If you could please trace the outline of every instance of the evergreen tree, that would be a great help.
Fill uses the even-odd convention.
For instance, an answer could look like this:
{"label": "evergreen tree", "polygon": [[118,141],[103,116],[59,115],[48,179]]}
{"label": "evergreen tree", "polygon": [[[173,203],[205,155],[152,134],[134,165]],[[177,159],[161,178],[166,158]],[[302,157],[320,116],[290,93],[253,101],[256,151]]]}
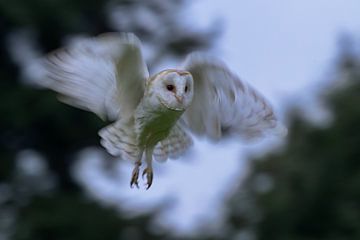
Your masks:
{"label": "evergreen tree", "polygon": [[309,123],[300,111],[294,111],[290,114],[289,135],[285,148],[280,152],[252,161],[253,170],[239,191],[230,201],[231,211],[228,221],[231,235],[238,234],[246,239],[302,240],[319,239],[329,240],[352,239],[360,239],[360,129],[359,125],[360,119],[360,60],[346,44],[335,72],[336,78],[330,90],[323,93],[323,99],[333,116],[330,126],[325,127],[315,126]]}
{"label": "evergreen tree", "polygon": [[150,231],[148,225],[150,216],[128,219],[118,213],[115,209],[105,208],[85,197],[80,188],[69,175],[71,167],[79,150],[89,146],[98,146],[99,142],[97,131],[106,124],[90,113],[73,108],[58,102],[54,93],[46,90],[40,90],[21,83],[20,79],[24,77],[24,65],[28,59],[29,50],[34,55],[51,51],[63,45],[64,38],[74,34],[86,34],[91,36],[110,31],[123,31],[134,32],[147,46],[156,46],[154,53],[147,59],[151,67],[155,67],[164,57],[181,57],[193,50],[209,47],[216,32],[212,29],[205,31],[186,26],[178,17],[184,4],[182,0],[159,1],[155,0],[139,1],[120,0],[116,1],[96,0],[16,0],[0,2],[0,93],[1,99],[0,110],[1,114],[0,125],[0,239],[78,239],[165,239],[166,235]]}

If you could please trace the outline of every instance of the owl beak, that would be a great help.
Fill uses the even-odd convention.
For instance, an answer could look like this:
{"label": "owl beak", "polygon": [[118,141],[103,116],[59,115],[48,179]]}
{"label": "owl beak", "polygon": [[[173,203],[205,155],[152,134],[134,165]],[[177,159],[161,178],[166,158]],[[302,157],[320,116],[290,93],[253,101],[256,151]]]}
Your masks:
{"label": "owl beak", "polygon": [[175,95],[175,97],[180,104],[184,103],[183,102],[183,96],[181,96]]}

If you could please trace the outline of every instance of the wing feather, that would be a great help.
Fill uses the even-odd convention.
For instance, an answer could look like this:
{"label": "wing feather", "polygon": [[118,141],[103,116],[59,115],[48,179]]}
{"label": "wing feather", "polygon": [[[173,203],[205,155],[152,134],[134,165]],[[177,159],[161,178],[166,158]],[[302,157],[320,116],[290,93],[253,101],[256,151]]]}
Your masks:
{"label": "wing feather", "polygon": [[107,118],[113,120],[118,118],[121,110],[120,117],[129,117],[136,107],[140,100],[143,94],[145,82],[149,75],[148,71],[141,54],[140,46],[140,42],[134,34],[128,34],[108,33],[91,38],[83,38],[75,40],[69,45],[50,54],[46,58],[42,60],[42,64],[44,71],[44,78],[38,81],[39,84],[60,93],[59,99],[68,104],[89,111],[93,112],[103,119]]}
{"label": "wing feather", "polygon": [[258,91],[248,84],[242,81],[225,66],[222,62],[198,53],[188,55],[183,68],[192,74],[194,81],[194,98],[191,105],[184,114],[183,118],[188,127],[195,133],[199,135],[204,135],[214,140],[218,140],[225,135],[230,134],[235,134],[247,139],[260,137],[269,133],[273,133],[282,135],[286,133],[286,128],[281,125],[276,116],[271,105]]}
{"label": "wing feather", "polygon": [[153,154],[155,159],[160,162],[164,162],[165,161],[169,158],[175,159],[182,155],[185,151],[186,152],[193,143],[192,139],[181,126],[178,122],[172,129],[168,137],[165,139],[159,142],[155,147],[154,152]]}

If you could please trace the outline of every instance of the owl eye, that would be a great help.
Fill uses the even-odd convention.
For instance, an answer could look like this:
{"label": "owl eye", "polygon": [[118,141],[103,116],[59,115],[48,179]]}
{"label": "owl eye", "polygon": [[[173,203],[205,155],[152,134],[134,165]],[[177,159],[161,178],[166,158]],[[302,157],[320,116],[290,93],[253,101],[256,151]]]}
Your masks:
{"label": "owl eye", "polygon": [[188,86],[185,86],[185,90],[184,88],[185,94],[188,90]]}
{"label": "owl eye", "polygon": [[175,87],[173,86],[175,85],[167,85],[166,87],[168,91],[173,91]]}

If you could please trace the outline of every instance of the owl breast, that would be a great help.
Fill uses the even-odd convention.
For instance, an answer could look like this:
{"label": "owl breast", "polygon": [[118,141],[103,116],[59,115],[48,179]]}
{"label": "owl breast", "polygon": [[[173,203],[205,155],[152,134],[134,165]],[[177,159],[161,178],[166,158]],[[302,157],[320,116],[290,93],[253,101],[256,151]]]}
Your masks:
{"label": "owl breast", "polygon": [[150,111],[142,111],[142,114],[138,114],[138,115],[135,119],[138,138],[138,143],[140,147],[145,148],[150,147],[154,147],[158,142],[163,140],[168,136],[170,131],[180,117],[184,111],[180,111],[166,108],[159,109]]}

